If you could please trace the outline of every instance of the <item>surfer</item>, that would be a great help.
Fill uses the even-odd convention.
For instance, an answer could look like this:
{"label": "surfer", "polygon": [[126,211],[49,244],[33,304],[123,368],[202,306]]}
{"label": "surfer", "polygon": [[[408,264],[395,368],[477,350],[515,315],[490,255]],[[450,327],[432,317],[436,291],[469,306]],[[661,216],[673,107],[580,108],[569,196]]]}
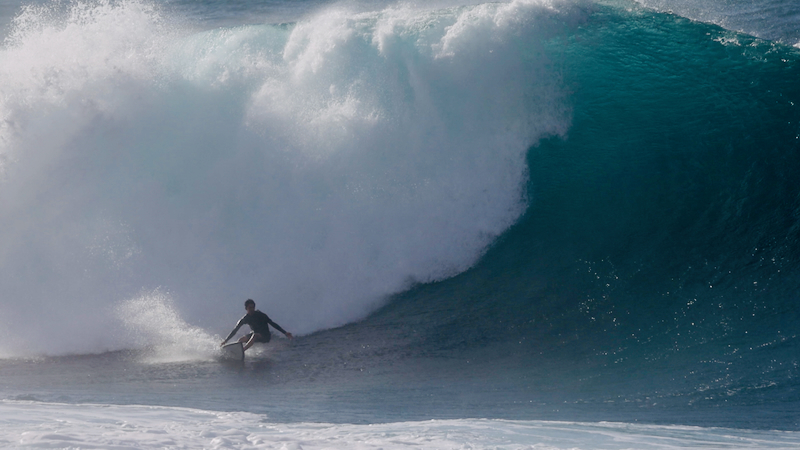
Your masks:
{"label": "surfer", "polygon": [[280,326],[269,318],[266,314],[257,309],[254,300],[248,298],[245,302],[246,315],[240,319],[233,330],[220,345],[223,346],[234,336],[241,326],[245,324],[249,325],[252,331],[248,334],[241,337],[238,341],[244,344],[243,350],[248,350],[254,343],[259,342],[268,343],[271,338],[269,327],[270,325],[282,333],[290,339],[293,339],[293,335],[285,330]]}

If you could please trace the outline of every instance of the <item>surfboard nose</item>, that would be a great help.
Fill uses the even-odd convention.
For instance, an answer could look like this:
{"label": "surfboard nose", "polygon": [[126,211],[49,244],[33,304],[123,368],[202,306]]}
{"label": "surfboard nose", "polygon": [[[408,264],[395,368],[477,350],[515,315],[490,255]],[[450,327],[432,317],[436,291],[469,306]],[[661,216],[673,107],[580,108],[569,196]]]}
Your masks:
{"label": "surfboard nose", "polygon": [[242,343],[238,342],[235,342],[224,345],[221,349],[221,354],[223,359],[228,360],[237,360],[244,361],[244,351]]}

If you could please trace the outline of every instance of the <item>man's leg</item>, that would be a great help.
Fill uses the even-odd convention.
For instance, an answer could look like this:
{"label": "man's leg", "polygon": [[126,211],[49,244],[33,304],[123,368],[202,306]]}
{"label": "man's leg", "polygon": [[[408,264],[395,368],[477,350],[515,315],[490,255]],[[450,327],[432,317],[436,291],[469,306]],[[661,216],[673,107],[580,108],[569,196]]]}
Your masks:
{"label": "man's leg", "polygon": [[[256,342],[261,339],[261,335],[257,333],[252,333],[252,334],[246,344],[244,345],[243,350],[246,350],[245,351],[249,348]],[[246,335],[245,338],[247,337]]]}

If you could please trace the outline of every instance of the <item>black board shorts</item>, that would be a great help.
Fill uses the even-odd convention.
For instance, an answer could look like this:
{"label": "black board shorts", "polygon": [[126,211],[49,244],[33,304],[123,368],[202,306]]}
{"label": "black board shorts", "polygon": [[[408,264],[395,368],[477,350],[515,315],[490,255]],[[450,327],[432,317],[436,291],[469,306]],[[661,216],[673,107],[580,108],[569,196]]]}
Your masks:
{"label": "black board shorts", "polygon": [[[260,337],[256,338],[255,342],[266,343],[270,341],[271,337],[271,333],[267,332],[265,333],[259,333]],[[255,332],[252,332],[248,334],[248,342],[254,333]]]}

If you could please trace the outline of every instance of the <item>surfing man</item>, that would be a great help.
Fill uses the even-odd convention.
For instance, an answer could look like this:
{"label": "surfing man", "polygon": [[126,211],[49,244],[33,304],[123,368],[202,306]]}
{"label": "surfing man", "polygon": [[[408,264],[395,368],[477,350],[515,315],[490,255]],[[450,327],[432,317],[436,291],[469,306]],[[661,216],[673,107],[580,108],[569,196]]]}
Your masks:
{"label": "surfing man", "polygon": [[255,302],[251,299],[245,300],[246,315],[240,319],[233,330],[220,345],[223,346],[234,336],[241,326],[245,324],[249,325],[252,331],[248,334],[241,337],[238,341],[244,344],[243,350],[248,350],[254,343],[259,342],[268,343],[271,338],[269,327],[270,325],[282,333],[290,339],[293,339],[293,335],[285,330],[272,320],[264,313],[256,309]]}

